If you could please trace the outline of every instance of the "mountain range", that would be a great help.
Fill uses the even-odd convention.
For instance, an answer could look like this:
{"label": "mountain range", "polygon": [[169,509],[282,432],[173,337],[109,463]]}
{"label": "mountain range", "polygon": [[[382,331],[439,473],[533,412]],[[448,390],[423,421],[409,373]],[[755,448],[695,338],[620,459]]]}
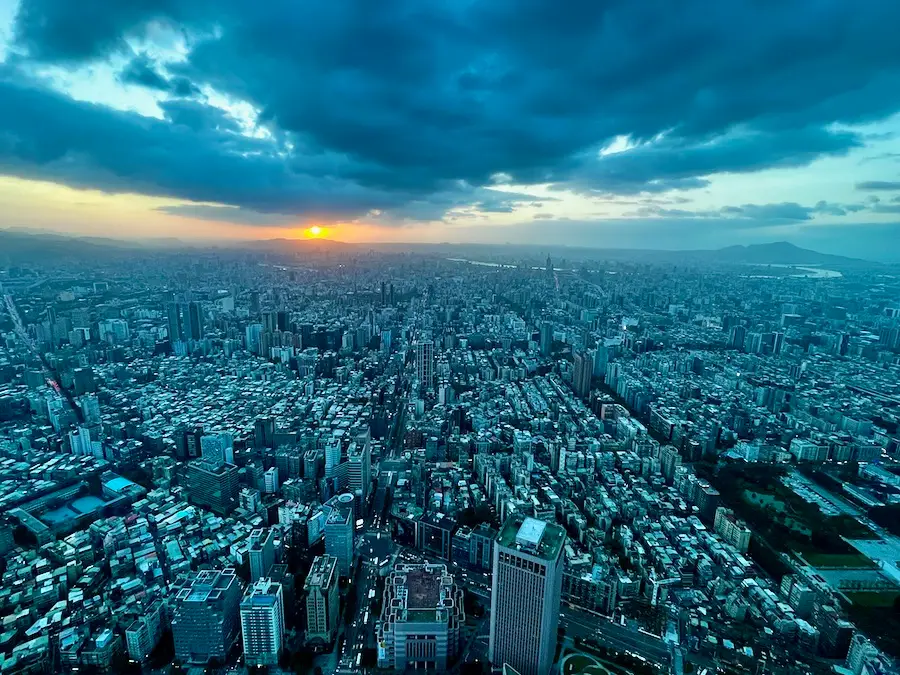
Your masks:
{"label": "mountain range", "polygon": [[822,253],[798,247],[785,241],[744,246],[740,245],[710,250],[603,249],[599,248],[504,244],[500,245],[475,244],[367,243],[353,244],[327,239],[273,239],[244,241],[188,242],[177,239],[124,240],[93,237],[77,237],[43,232],[33,233],[20,230],[0,230],[0,261],[21,262],[51,258],[73,259],[94,256],[111,257],[126,256],[140,250],[165,251],[219,249],[315,255],[328,254],[349,254],[371,250],[409,252],[475,259],[486,256],[495,257],[499,254],[517,257],[550,256],[554,259],[626,261],[678,264],[729,264],[784,265],[849,268],[876,265],[860,259]]}

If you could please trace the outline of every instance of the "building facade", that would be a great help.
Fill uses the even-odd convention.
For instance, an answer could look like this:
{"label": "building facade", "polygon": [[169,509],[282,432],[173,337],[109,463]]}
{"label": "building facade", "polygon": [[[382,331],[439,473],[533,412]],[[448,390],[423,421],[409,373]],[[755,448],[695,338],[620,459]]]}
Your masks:
{"label": "building facade", "polygon": [[279,656],[283,648],[285,624],[283,590],[281,584],[263,577],[251,585],[240,603],[240,617],[245,663],[249,666],[262,666],[277,665]]}
{"label": "building facade", "polygon": [[194,573],[181,581],[174,595],[171,620],[176,658],[184,663],[204,664],[214,658],[223,662],[237,638],[239,629],[239,607],[241,596],[240,583],[233,568],[221,570],[204,570]]}
{"label": "building facade", "polygon": [[489,657],[495,667],[510,665],[523,675],[548,675],[552,666],[557,640],[557,631],[563,578],[565,531],[562,527],[514,513],[504,522],[494,548]]}
{"label": "building facade", "polygon": [[398,564],[386,580],[382,616],[377,626],[378,668],[389,668],[399,671],[420,668],[445,671],[459,653],[461,627],[465,621],[462,589],[458,588],[444,564]]}
{"label": "building facade", "polygon": [[307,623],[306,638],[308,643],[320,643],[329,644],[334,640],[339,623],[339,596],[337,559],[329,555],[315,557],[304,585]]}

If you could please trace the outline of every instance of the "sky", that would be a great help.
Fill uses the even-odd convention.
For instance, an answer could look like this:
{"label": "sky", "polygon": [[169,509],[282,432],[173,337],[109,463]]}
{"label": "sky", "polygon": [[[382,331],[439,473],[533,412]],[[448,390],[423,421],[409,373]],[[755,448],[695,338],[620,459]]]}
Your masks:
{"label": "sky", "polygon": [[311,236],[311,230],[341,241],[528,243],[597,247],[683,249],[785,241],[827,252],[900,261],[900,4],[894,0],[682,0],[304,0],[0,0],[0,227],[121,238],[239,239]]}

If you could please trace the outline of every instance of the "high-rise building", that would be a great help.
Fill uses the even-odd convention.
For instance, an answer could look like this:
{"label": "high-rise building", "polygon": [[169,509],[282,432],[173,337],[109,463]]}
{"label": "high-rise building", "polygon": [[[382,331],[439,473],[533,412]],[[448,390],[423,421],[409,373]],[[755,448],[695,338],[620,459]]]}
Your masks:
{"label": "high-rise building", "polygon": [[282,585],[267,578],[261,578],[251,585],[240,603],[240,617],[245,663],[249,666],[261,666],[276,665],[284,643],[285,620],[284,613],[284,595]]}
{"label": "high-rise building", "polygon": [[381,620],[377,626],[378,652],[378,667],[401,671],[420,668],[441,671],[447,670],[452,659],[457,656],[460,646],[460,630],[465,621],[462,589],[458,588],[444,564],[401,564],[396,566],[386,580]]}
{"label": "high-rise building", "polygon": [[715,532],[721,536],[725,542],[733,546],[739,551],[743,553],[747,552],[749,545],[751,536],[751,532],[744,522],[735,518],[733,511],[724,507],[719,506],[716,510],[715,514],[714,527]]}
{"label": "high-rise building", "polygon": [[189,302],[182,310],[184,330],[184,336],[186,340],[199,340],[203,338],[204,331],[203,326],[203,316],[202,309],[199,303],[195,302]]}
{"label": "high-rise building", "polygon": [[89,427],[93,426],[97,426],[101,424],[101,416],[99,403],[95,394],[86,394],[78,397],[78,404],[83,416],[85,425]]}
{"label": "high-rise building", "polygon": [[327,443],[324,450],[325,460],[325,477],[330,479],[334,477],[341,460],[342,450],[340,439],[333,439]]}
{"label": "high-rise building", "polygon": [[327,504],[330,510],[325,522],[325,545],[327,554],[336,558],[338,572],[341,577],[349,577],[352,571],[354,552],[353,546],[354,524],[354,516],[353,495],[345,493],[332,498]]}
{"label": "high-rise building", "polygon": [[557,640],[557,632],[563,575],[565,531],[562,527],[519,514],[512,514],[505,522],[498,536],[493,553],[493,573],[489,654],[491,663],[498,667],[508,664],[524,675],[548,675],[552,666]]}
{"label": "high-rise building", "polygon": [[170,342],[173,342],[184,339],[184,330],[180,304],[176,302],[171,302],[167,304],[167,320],[168,338]]}
{"label": "high-rise building", "polygon": [[371,454],[370,443],[366,442],[352,444],[348,452],[347,469],[347,487],[356,497],[361,508],[367,503],[370,489],[371,475]]}
{"label": "high-rise building", "polygon": [[542,321],[540,328],[540,349],[543,356],[550,356],[552,352],[553,338],[553,326],[551,322],[547,321]]}
{"label": "high-rise building", "polygon": [[260,354],[261,341],[261,337],[263,329],[262,325],[258,323],[251,323],[245,329],[245,346],[248,351],[256,354]]}
{"label": "high-rise building", "polygon": [[254,444],[256,448],[274,448],[275,426],[275,420],[269,416],[265,418],[259,418],[254,421]]}
{"label": "high-rise building", "polygon": [[221,464],[217,465],[201,459],[190,463],[187,470],[187,489],[190,500],[194,503],[208,508],[220,514],[228,514],[236,508],[239,489],[238,480],[238,470],[236,466],[229,464]]}
{"label": "high-rise building", "polygon": [[277,492],[279,485],[279,471],[277,466],[272,466],[263,473],[263,492],[269,494]]}
{"label": "high-rise building", "polygon": [[591,380],[594,368],[594,354],[590,351],[577,351],[574,356],[573,375],[573,389],[578,397],[583,399],[587,397],[590,392],[591,384]]}
{"label": "high-rise building", "polygon": [[255,582],[268,575],[269,570],[275,561],[275,530],[270,528],[259,528],[253,530],[248,539],[248,554],[250,570],[250,582]]}
{"label": "high-rise building", "polygon": [[340,619],[339,610],[339,594],[337,560],[333,555],[315,556],[304,586],[307,623],[306,638],[308,642],[330,644],[335,638]]}
{"label": "high-rise building", "polygon": [[434,366],[434,343],[430,340],[420,340],[416,345],[416,375],[418,380],[425,386],[430,388],[433,384]]}
{"label": "high-rise building", "polygon": [[176,658],[185,663],[205,664],[213,657],[223,662],[236,640],[239,632],[239,606],[241,598],[240,584],[233,568],[221,570],[201,570],[180,581],[174,595],[172,610],[172,627]]}
{"label": "high-rise building", "polygon": [[144,662],[158,643],[163,633],[165,610],[162,600],[157,600],[147,607],[142,616],[131,623],[125,631],[126,647],[129,656],[133,661]]}

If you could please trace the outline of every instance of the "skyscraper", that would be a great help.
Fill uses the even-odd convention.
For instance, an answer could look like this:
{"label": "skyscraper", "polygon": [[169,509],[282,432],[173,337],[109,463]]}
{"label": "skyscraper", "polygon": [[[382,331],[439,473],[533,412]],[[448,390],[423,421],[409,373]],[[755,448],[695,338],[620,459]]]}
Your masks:
{"label": "skyscraper", "polygon": [[433,384],[434,362],[434,343],[430,340],[420,340],[416,345],[416,375],[418,380],[425,386],[430,388]]}
{"label": "skyscraper", "polygon": [[176,302],[171,302],[167,304],[167,324],[169,341],[173,342],[184,339],[184,334],[183,323],[181,313],[181,306]]}
{"label": "skyscraper", "polygon": [[347,488],[355,494],[359,504],[362,509],[367,502],[370,488],[371,462],[371,451],[369,442],[352,444],[348,453],[347,468]]}
{"label": "skyscraper", "polygon": [[191,502],[206,507],[220,514],[227,514],[236,508],[239,488],[238,481],[238,468],[230,464],[215,464],[202,459],[189,463],[187,471],[188,480],[187,489]]}
{"label": "skyscraper", "polygon": [[228,568],[223,570],[204,570],[194,573],[180,582],[175,593],[171,620],[176,658],[185,663],[206,663],[213,658],[223,661],[237,638],[239,627],[240,584],[233,569]]}
{"label": "skyscraper", "polygon": [[203,318],[202,309],[199,303],[195,302],[191,302],[182,308],[182,312],[184,329],[184,338],[188,340],[201,340],[204,332],[203,327]]}
{"label": "skyscraper", "polygon": [[337,559],[331,555],[315,556],[305,583],[307,627],[306,636],[307,642],[331,643],[335,637],[339,622],[339,595]]}
{"label": "skyscraper", "polygon": [[553,661],[557,640],[557,630],[563,575],[565,531],[562,527],[518,514],[512,514],[502,527],[494,548],[489,655],[492,664],[498,667],[508,664],[524,675],[548,675]]}
{"label": "skyscraper", "polygon": [[327,554],[337,559],[337,567],[339,575],[343,577],[349,577],[352,569],[354,552],[353,547],[354,519],[353,495],[345,493],[332,498],[326,505],[330,508],[325,524],[325,544]]}
{"label": "skyscraper", "polygon": [[579,351],[574,354],[573,377],[573,389],[578,396],[583,399],[587,397],[590,392],[591,382],[594,366],[594,354],[590,351]]}
{"label": "skyscraper", "polygon": [[285,625],[284,612],[284,597],[282,585],[267,578],[261,578],[251,585],[240,604],[240,617],[245,663],[249,666],[257,666],[276,665],[283,646]]}
{"label": "skyscraper", "polygon": [[540,328],[540,347],[542,355],[548,356],[552,353],[553,333],[553,326],[551,322],[547,321],[542,321]]}
{"label": "skyscraper", "polygon": [[251,531],[248,542],[248,554],[250,570],[250,579],[252,583],[268,575],[269,570],[275,561],[275,531],[270,528],[261,528]]}

